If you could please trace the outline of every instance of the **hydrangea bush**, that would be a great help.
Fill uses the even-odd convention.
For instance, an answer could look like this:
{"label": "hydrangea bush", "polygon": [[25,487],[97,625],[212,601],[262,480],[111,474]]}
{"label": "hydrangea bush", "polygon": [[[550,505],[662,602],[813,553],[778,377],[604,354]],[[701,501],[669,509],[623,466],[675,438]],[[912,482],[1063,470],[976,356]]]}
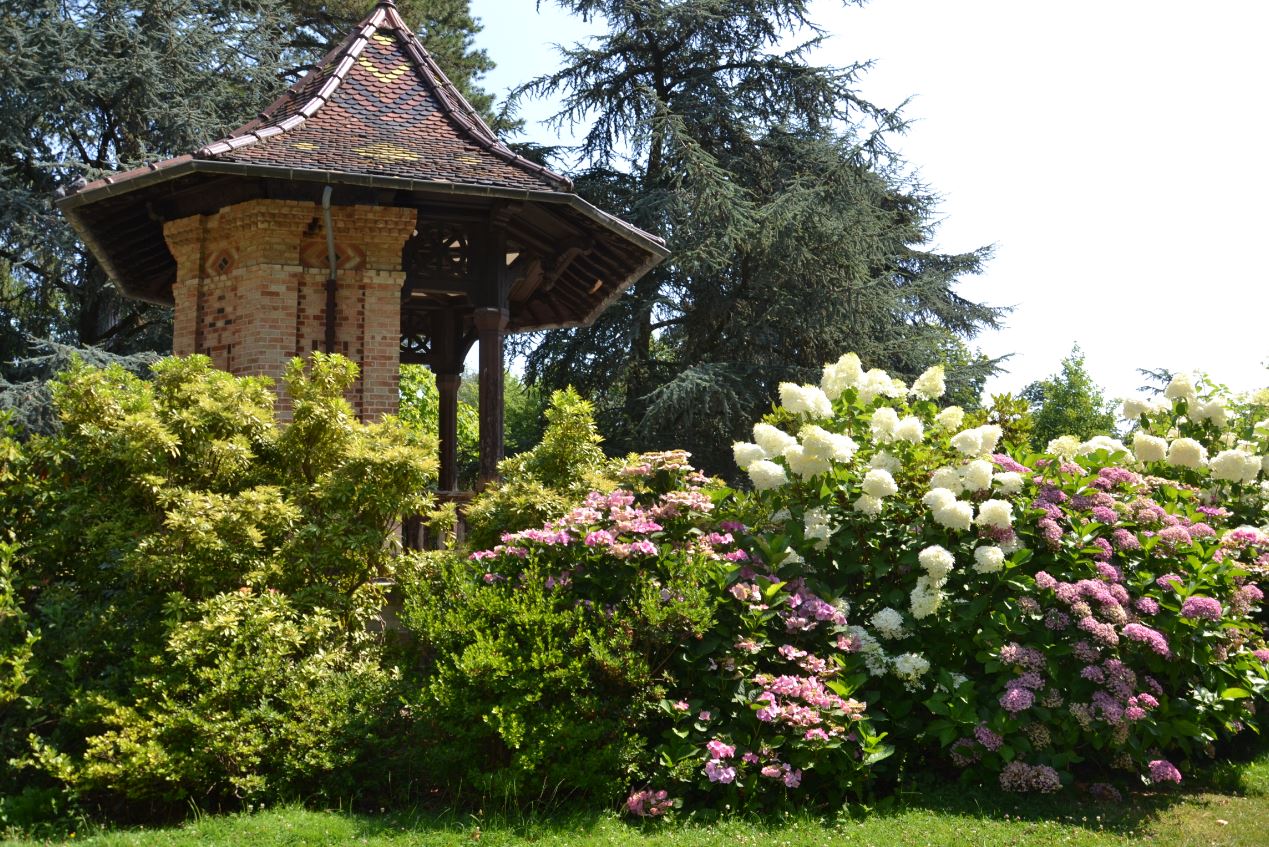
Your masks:
{"label": "hydrangea bush", "polygon": [[734,445],[736,458],[771,517],[749,540],[756,552],[782,569],[792,560],[804,576],[853,606],[854,621],[840,655],[826,657],[865,678],[857,694],[903,752],[937,748],[958,768],[994,773],[1007,790],[1055,792],[1081,768],[1104,762],[1153,782],[1181,779],[1170,757],[1188,760],[1249,726],[1266,693],[1266,650],[1255,615],[1261,601],[1269,538],[1246,520],[1264,520],[1264,490],[1259,483],[1267,424],[1244,426],[1248,439],[1179,377],[1161,401],[1126,410],[1140,421],[1132,450],[1114,438],[1056,439],[1045,455],[1011,457],[998,452],[999,427],[967,425],[959,408],[938,409],[943,377],[935,367],[909,387],[849,355],[825,369],[821,386],[781,386],[781,409],[754,429],[754,442]]}
{"label": "hydrangea bush", "polygon": [[[781,404],[733,452],[754,490],[733,493],[699,478],[679,452],[640,460],[625,471],[626,483],[540,530],[516,533],[471,558],[484,569],[475,579],[492,591],[553,591],[562,603],[603,611],[657,650],[641,650],[647,712],[633,716],[646,751],[627,771],[634,784],[625,808],[633,815],[655,817],[692,798],[732,808],[797,800],[840,803],[893,763],[935,757],[972,778],[990,777],[1010,791],[1054,792],[1079,777],[1110,797],[1112,781],[1179,782],[1182,768],[1238,733],[1254,729],[1268,689],[1269,657],[1258,620],[1269,553],[1262,478],[1269,425],[1255,401],[1220,413],[1181,376],[1163,398],[1125,409],[1136,428],[1129,446],[1114,438],[1056,439],[1040,456],[1002,453],[1001,429],[955,407],[942,408],[943,370],[931,368],[910,386],[848,355],[826,367],[820,385],[781,385]],[[678,472],[685,488],[648,486],[649,478]],[[696,610],[675,623],[676,608]]]}

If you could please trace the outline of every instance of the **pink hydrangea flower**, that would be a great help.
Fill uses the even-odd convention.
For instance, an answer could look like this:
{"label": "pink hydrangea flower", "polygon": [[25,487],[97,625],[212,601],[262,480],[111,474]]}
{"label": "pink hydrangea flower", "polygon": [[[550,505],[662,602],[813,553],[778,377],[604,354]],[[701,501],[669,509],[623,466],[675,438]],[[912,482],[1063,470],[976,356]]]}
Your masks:
{"label": "pink hydrangea flower", "polygon": [[1181,611],[1182,616],[1193,619],[1219,620],[1224,612],[1220,604],[1216,599],[1200,596],[1193,596],[1186,599],[1182,604]]}
{"label": "pink hydrangea flower", "polygon": [[1182,776],[1178,769],[1169,761],[1160,759],[1150,761],[1148,765],[1149,769],[1150,779],[1152,783],[1170,782],[1179,783],[1182,781]]}

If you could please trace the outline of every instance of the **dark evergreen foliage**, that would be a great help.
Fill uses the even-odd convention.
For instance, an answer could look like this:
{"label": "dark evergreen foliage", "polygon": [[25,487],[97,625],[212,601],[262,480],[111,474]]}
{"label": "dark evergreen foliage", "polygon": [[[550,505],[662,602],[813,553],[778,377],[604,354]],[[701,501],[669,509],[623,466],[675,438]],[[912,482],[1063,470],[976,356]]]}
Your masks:
{"label": "dark evergreen foliage", "polygon": [[[949,373],[949,384],[963,390],[980,383],[996,364],[966,350],[963,340],[996,323],[1002,311],[968,301],[954,292],[956,279],[979,270],[989,251],[945,255],[927,250],[936,198],[911,178],[885,144],[904,124],[897,114],[864,101],[856,90],[863,63],[835,69],[809,64],[809,52],[822,37],[807,16],[809,3],[792,0],[645,0],[572,0],[559,4],[579,15],[605,18],[611,29],[589,44],[567,48],[563,70],[529,83],[519,94],[562,97],[561,124],[593,120],[580,148],[587,166],[577,177],[578,190],[594,202],[668,238],[672,259],[639,282],[590,328],[552,332],[525,345],[529,378],[553,387],[573,383],[593,397],[609,448],[619,451],[683,445],[710,471],[730,470],[725,446],[770,404],[779,380],[817,380],[819,366],[850,349],[900,375],[912,376],[938,361],[967,365]],[[810,37],[790,48],[787,41],[801,33]]]}
{"label": "dark evergreen foliage", "polygon": [[0,417],[8,415],[19,436],[48,435],[57,431],[60,425],[49,382],[77,361],[100,368],[116,365],[141,378],[150,378],[150,366],[161,358],[153,352],[143,351],[122,356],[97,347],[75,347],[48,340],[29,339],[28,344],[33,356],[0,363]]}

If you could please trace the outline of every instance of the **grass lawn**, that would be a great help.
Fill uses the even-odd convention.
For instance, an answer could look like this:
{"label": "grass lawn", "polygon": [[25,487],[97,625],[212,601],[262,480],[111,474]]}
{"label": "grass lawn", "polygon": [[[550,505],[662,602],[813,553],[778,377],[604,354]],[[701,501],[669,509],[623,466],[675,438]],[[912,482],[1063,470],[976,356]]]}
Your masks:
{"label": "grass lawn", "polygon": [[1269,753],[1248,764],[1219,768],[1203,776],[1203,784],[1186,789],[1138,795],[1121,804],[1098,802],[1074,791],[1047,798],[1008,796],[996,791],[948,785],[901,795],[893,809],[876,811],[859,820],[836,821],[806,817],[775,819],[727,819],[713,823],[682,821],[630,824],[610,814],[564,814],[537,818],[503,819],[410,813],[374,815],[286,808],[217,816],[202,816],[172,828],[64,833],[56,838],[31,837],[0,842],[14,847],[48,843],[92,845],[96,847],[182,847],[187,846],[264,847],[268,845],[474,845],[540,845],[544,847],[731,847],[818,847],[822,845],[868,845],[872,847],[919,847],[923,845],[1037,845],[1087,845],[1091,847],[1118,845],[1269,847]]}

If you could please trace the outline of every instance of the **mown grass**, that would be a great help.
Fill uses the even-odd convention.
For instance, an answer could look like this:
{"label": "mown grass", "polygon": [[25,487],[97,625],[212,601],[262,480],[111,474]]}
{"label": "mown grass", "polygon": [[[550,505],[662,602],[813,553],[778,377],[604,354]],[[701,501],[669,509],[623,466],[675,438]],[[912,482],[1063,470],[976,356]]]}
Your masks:
{"label": "mown grass", "polygon": [[456,845],[562,847],[821,847],[826,844],[883,847],[959,846],[1018,847],[1153,845],[1160,847],[1264,847],[1269,844],[1269,753],[1247,764],[1218,766],[1200,778],[1202,783],[1183,790],[1139,794],[1119,804],[1097,802],[1075,790],[1045,798],[1009,796],[990,789],[945,785],[909,790],[896,797],[890,808],[875,810],[856,819],[829,819],[800,816],[630,823],[612,814],[564,814],[522,817],[439,814],[425,812],[370,814],[285,807],[224,815],[195,815],[182,826],[154,829],[64,831],[55,837],[37,832],[0,842],[7,847],[29,847],[35,844],[83,844],[95,847],[202,847],[300,847],[304,845],[346,845],[449,847]]}

